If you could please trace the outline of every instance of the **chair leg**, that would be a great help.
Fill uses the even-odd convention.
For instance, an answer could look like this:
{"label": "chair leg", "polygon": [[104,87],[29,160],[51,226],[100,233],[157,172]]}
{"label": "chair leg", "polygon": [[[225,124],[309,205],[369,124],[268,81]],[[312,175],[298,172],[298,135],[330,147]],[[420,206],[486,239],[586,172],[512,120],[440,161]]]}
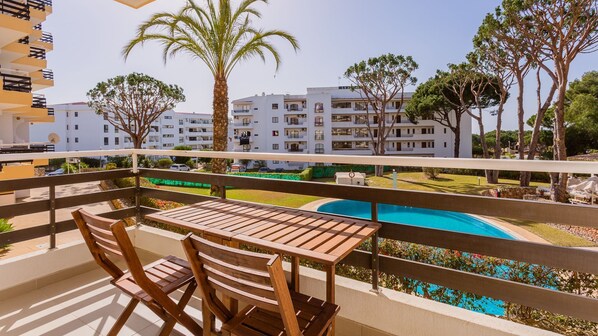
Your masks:
{"label": "chair leg", "polygon": [[170,335],[176,323],[176,320],[172,317],[168,317],[165,321],[159,334],[159,336],[166,336]]}
{"label": "chair leg", "polygon": [[211,336],[211,332],[214,330],[215,322],[215,318],[214,314],[210,311],[205,299],[202,299],[202,307],[203,329],[203,336]]}
{"label": "chair leg", "polygon": [[139,300],[132,298],[129,303],[119,317],[107,335],[110,336],[116,336],[122,328],[132,313],[139,302]]}
{"label": "chair leg", "polygon": [[191,318],[184,310],[185,307],[191,298],[194,292],[197,287],[197,283],[195,281],[191,281],[188,286],[180,300],[177,306],[179,307],[180,315],[178,316],[174,316],[177,322],[181,323],[184,326],[195,335],[203,335],[203,329],[198,325],[196,321]]}

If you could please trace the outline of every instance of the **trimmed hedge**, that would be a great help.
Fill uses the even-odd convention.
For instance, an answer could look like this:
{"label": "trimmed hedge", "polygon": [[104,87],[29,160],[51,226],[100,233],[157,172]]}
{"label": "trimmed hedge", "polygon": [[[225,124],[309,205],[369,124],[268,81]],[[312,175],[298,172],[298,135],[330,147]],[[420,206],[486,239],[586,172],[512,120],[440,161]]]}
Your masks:
{"label": "trimmed hedge", "polygon": [[297,181],[308,181],[312,179],[313,173],[312,168],[308,168],[299,173],[276,173],[254,172],[244,172],[230,173],[231,175],[252,177],[259,178],[265,178],[286,180]]}
{"label": "trimmed hedge", "polygon": [[[350,171],[363,173],[367,173],[371,174],[375,172],[375,166],[370,165],[366,166],[362,165],[334,165],[330,166],[313,166],[313,178],[329,178],[334,177],[336,172],[348,172]],[[390,166],[384,166],[384,171],[390,171],[394,168]]]}

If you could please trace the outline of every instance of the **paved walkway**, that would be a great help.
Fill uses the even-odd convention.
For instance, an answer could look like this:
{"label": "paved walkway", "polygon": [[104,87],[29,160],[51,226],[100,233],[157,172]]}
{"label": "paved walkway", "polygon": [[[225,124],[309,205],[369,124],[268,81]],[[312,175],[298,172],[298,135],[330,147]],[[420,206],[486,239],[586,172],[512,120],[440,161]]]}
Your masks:
{"label": "paved walkway", "polygon": [[[46,249],[49,247],[49,236],[47,236],[18,243],[12,244],[9,252],[0,258],[4,259],[21,255],[35,251]],[[23,229],[43,225],[49,223],[49,211],[44,212],[34,213],[14,217],[10,220],[15,230]],[[56,187],[56,198],[75,195],[82,195],[100,191],[99,182],[87,182],[78,184],[59,186]],[[110,203],[106,202],[102,202],[87,205],[61,209],[56,210],[56,222],[71,219],[71,212],[77,208],[81,207],[93,213],[101,213],[111,211]],[[31,189],[30,197],[19,200],[18,203],[42,200],[47,200],[49,196],[48,188],[38,188],[36,189]],[[57,244],[59,245],[82,239],[79,231],[75,230],[57,234]]]}

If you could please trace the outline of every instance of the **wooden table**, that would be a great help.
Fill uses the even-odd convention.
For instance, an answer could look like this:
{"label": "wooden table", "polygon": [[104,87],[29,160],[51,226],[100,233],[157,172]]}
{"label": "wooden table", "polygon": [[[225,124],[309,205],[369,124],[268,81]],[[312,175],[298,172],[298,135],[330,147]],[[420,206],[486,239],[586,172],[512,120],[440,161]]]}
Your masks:
{"label": "wooden table", "polygon": [[335,303],[335,266],[358,246],[375,233],[382,226],[374,222],[294,209],[221,199],[202,202],[170,210],[147,215],[147,219],[189,230],[206,238],[217,242],[234,246],[241,244],[257,247],[292,257],[291,284],[295,291],[299,291],[299,260],[302,258],[322,264],[326,271],[326,300]]}

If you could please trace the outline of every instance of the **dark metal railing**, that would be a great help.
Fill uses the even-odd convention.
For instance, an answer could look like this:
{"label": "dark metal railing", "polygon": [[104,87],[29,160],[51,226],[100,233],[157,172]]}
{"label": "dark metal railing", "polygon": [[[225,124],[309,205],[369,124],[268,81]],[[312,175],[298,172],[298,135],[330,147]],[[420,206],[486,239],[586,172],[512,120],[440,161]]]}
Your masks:
{"label": "dark metal railing", "polygon": [[42,30],[42,24],[40,23],[36,25],[32,28],[35,30]]}
{"label": "dark metal railing", "polygon": [[44,69],[40,70],[44,79],[50,80],[54,80],[54,75],[52,70],[48,69]]}
{"label": "dark metal railing", "polygon": [[0,77],[2,77],[3,83],[3,90],[12,91],[27,92],[31,92],[32,89],[31,78],[29,77],[15,75],[0,73]]}
{"label": "dark metal railing", "polygon": [[21,2],[16,1],[12,0],[0,0],[0,14],[5,14],[21,19],[30,20],[30,9],[28,5]]}
{"label": "dark metal railing", "polygon": [[13,145],[5,147],[0,145],[0,154],[15,154],[30,153],[55,152],[55,145],[51,144],[26,144],[20,145],[16,144],[18,145]]}
{"label": "dark metal railing", "polygon": [[45,60],[46,58],[46,53],[45,49],[37,47],[30,47],[29,57],[38,59]]}
{"label": "dark metal railing", "polygon": [[[136,206],[108,213],[111,218],[139,217],[159,210],[139,205],[141,197],[148,197],[188,204],[214,198],[206,196],[142,187],[138,178],[134,187],[56,198],[55,186],[127,177],[143,177],[218,185],[222,189],[226,187],[260,190],[362,201],[371,203],[372,221],[378,221],[378,204],[389,204],[468,213],[478,215],[598,228],[598,208],[588,206],[430,192],[413,191],[329,184],[325,183],[250,178],[239,176],[151,169],[140,169],[138,175],[129,170],[114,170],[90,173],[0,181],[0,192],[15,190],[46,187],[50,188],[50,199],[0,206],[0,218],[45,211],[53,212],[57,209],[88,204],[120,198],[134,198]],[[372,241],[371,252],[359,250],[352,252],[342,263],[372,270],[372,288],[378,289],[378,273],[406,277],[446,287],[591,321],[598,322],[598,299],[590,297],[467,272],[397,257],[378,254],[378,238],[407,242],[477,254],[584,273],[598,274],[598,251],[562,247],[525,241],[486,237],[447,231],[381,222],[382,228]],[[43,225],[0,234],[0,245],[12,243],[50,235],[51,247],[55,246],[55,233],[76,229],[72,220],[56,222],[54,216],[50,216],[50,223]]]}
{"label": "dark metal railing", "polygon": [[27,37],[26,35],[26,37],[19,39],[18,42],[19,43],[28,45],[30,40],[28,35]]}
{"label": "dark metal railing", "polygon": [[38,40],[45,43],[49,43],[52,44],[53,42],[53,35],[51,33],[47,32],[42,32],[42,37]]}
{"label": "dark metal railing", "polygon": [[36,108],[46,108],[47,106],[47,101],[44,95],[40,94],[34,94],[32,99],[32,103],[31,107]]}
{"label": "dark metal railing", "polygon": [[49,108],[47,109],[48,111],[48,116],[54,116],[55,114],[55,109],[53,108]]}
{"label": "dark metal railing", "polygon": [[45,7],[48,6],[52,6],[52,1],[50,0],[28,0],[28,5],[32,8],[34,8],[40,10],[45,10]]}

